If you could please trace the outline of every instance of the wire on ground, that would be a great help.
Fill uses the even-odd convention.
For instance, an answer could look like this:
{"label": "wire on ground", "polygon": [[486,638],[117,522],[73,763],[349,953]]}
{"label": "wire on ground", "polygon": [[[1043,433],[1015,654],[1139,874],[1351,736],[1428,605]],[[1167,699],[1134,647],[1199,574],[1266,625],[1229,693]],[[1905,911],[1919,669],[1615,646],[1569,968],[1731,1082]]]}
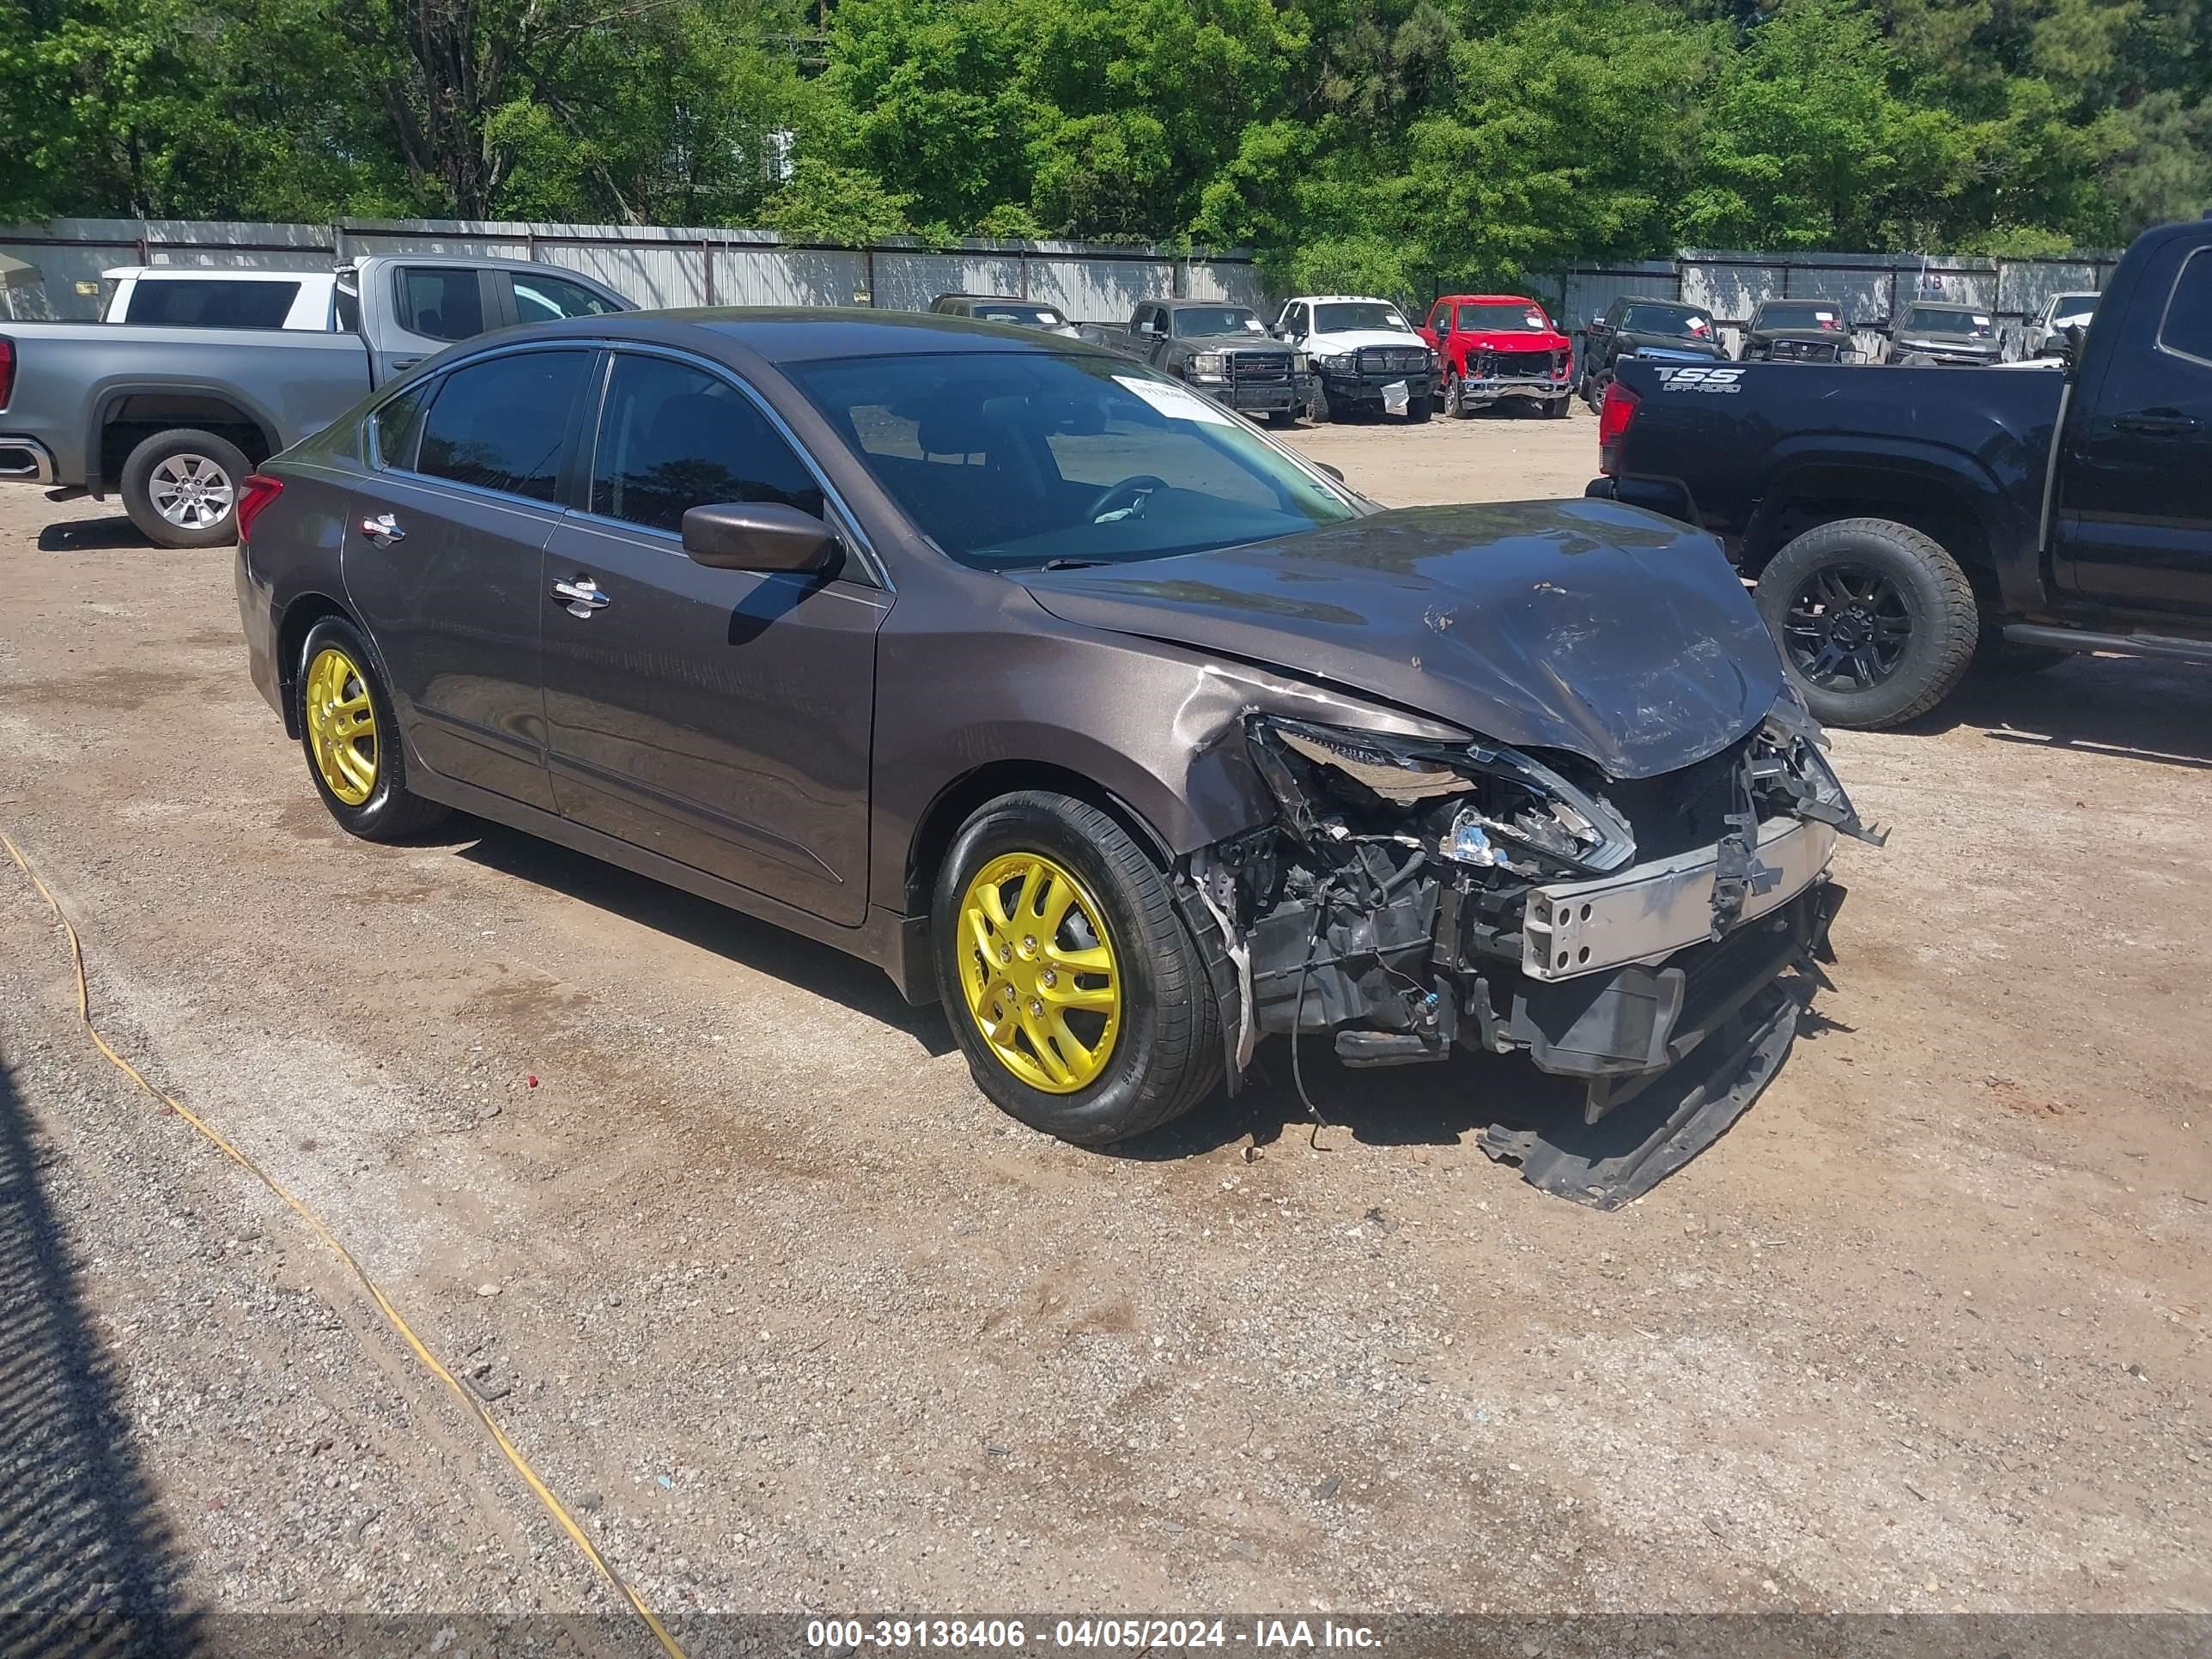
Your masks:
{"label": "wire on ground", "polygon": [[428,1347],[362,1265],[312,1210],[208,1122],[149,1081],[106,1041],[92,1021],[84,952],[76,927],[12,840],[0,832],[0,842],[63,928],[71,952],[81,1020],[97,1050],[150,1097],[168,1109],[235,1164],[255,1177],[295,1213],[359,1282],[375,1307],[418,1358],[474,1416],[552,1518],[649,1629],[670,1659],[687,1659],[683,1649],[636,1592],[609,1562],[477,1396]]}

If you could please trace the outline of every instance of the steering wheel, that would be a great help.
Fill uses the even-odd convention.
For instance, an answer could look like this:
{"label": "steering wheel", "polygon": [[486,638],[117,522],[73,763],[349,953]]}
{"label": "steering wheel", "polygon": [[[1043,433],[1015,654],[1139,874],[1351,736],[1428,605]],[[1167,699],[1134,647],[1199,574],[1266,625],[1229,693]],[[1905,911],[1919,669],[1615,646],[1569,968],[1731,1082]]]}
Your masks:
{"label": "steering wheel", "polygon": [[1141,512],[1142,505],[1151,494],[1168,488],[1165,481],[1153,475],[1140,474],[1129,477],[1104,489],[1090,504],[1083,514],[1086,522],[1097,524],[1118,505]]}

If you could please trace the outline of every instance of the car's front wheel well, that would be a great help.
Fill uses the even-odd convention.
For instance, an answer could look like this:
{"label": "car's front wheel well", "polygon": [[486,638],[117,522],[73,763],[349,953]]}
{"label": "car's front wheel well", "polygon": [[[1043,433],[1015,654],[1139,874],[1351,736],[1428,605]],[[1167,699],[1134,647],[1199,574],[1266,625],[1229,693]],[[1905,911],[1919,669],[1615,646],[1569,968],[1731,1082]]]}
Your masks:
{"label": "car's front wheel well", "polygon": [[1926,535],[1945,550],[1965,573],[1983,609],[1995,609],[2001,601],[1995,563],[1983,523],[1963,498],[1923,480],[1899,478],[1855,484],[1847,495],[1814,487],[1784,494],[1765,503],[1745,542],[1741,562],[1744,574],[1755,579],[1780,551],[1808,531],[1844,520],[1874,519],[1897,524]]}
{"label": "car's front wheel well", "polygon": [[288,735],[296,741],[299,738],[296,688],[301,651],[310,630],[327,617],[354,620],[341,604],[321,593],[307,593],[294,599],[283,611],[276,632],[276,664],[282,711]]}
{"label": "car's front wheel well", "polygon": [[1112,793],[1079,772],[1046,762],[1010,760],[990,763],[962,775],[940,793],[926,811],[910,842],[905,879],[906,915],[927,915],[938,871],[963,824],[984,804],[1005,795],[1024,791],[1050,791],[1092,805],[1111,816],[1164,870],[1173,864],[1173,854],[1152,826]]}

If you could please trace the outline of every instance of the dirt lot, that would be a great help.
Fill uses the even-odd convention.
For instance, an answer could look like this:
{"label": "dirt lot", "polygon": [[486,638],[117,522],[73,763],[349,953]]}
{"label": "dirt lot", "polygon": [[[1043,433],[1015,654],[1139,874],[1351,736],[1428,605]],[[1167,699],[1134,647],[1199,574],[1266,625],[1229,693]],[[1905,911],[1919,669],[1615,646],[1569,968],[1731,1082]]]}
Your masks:
{"label": "dirt lot", "polygon": [[[1475,1064],[1358,1074],[1306,1062],[1335,1128],[1312,1151],[1279,1053],[1269,1084],[1114,1156],[1073,1151],[1009,1125],[975,1094],[939,1015],[907,1010],[875,971],[685,896],[484,825],[392,848],[339,835],[244,670],[228,552],[156,553],[107,505],[0,495],[0,818],[83,928],[96,1007],[122,1049],[320,1210],[438,1347],[479,1379],[511,1432],[657,1608],[2178,1609],[2212,1609],[2212,1031],[2203,989],[2212,920],[2212,677],[2084,659],[2011,690],[1974,689],[1921,730],[1838,739],[1838,765],[1890,848],[1847,848],[1836,979],[1777,1084],[1723,1142],[1637,1206],[1605,1216],[1537,1194],[1472,1143],[1522,1074]],[[0,1602],[48,1575],[209,1610],[569,1609],[610,1605],[578,1555],[287,1212],[95,1060],[76,1024],[64,945],[13,866],[0,860],[0,1350],[7,1485],[33,1498],[0,1522]],[[1297,441],[1394,503],[1580,492],[1595,447],[1584,412],[1571,419],[1322,429]]]}

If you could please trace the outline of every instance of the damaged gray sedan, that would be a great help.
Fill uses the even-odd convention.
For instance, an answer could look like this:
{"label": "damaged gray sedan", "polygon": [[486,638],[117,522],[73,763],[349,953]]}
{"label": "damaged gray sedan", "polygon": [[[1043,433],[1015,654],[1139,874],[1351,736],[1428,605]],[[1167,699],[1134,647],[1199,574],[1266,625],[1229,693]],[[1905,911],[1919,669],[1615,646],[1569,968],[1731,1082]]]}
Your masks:
{"label": "damaged gray sedan", "polygon": [[1516,1053],[1579,1087],[1581,1111],[1484,1139],[1544,1186],[1601,1205],[1629,1198],[1715,1138],[1761,1089],[1786,1052],[1843,892],[1827,872],[1838,835],[1865,835],[1747,596],[1708,537],[1601,501],[1385,511],[1215,404],[1139,364],[1032,331],[899,314],[726,312],[610,315],[477,342],[441,357],[247,481],[240,507],[239,592],[254,678],[302,748],[308,778],[343,829],[374,840],[416,833],[452,807],[518,826],[877,962],[915,1003],[940,1000],[982,1092],[1023,1121],[1086,1146],[1132,1137],[1246,1079],[1261,1038],[1283,1035],[1365,1068]]}

